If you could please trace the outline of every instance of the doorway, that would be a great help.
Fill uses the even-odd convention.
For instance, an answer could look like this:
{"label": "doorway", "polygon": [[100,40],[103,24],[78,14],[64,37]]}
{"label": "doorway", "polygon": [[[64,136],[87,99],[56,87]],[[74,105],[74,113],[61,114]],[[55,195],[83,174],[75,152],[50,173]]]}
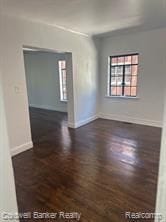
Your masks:
{"label": "doorway", "polygon": [[70,79],[67,75],[72,66],[71,62],[71,58],[69,59],[70,54],[65,52],[57,52],[49,50],[42,49],[30,47],[23,47],[23,53],[27,90],[30,119],[32,138],[33,143],[35,144],[41,141],[45,137],[52,133],[59,127],[68,127],[68,115],[69,107],[68,109],[69,96],[68,83]]}

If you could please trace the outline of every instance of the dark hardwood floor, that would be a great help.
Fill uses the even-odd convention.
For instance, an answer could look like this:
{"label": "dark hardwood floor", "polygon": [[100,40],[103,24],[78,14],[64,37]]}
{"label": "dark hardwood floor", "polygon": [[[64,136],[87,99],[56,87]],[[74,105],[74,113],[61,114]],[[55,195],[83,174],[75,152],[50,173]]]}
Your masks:
{"label": "dark hardwood floor", "polygon": [[[67,116],[63,113],[32,108],[30,112],[34,149],[21,153],[13,158],[19,212],[37,211],[42,212],[57,212],[61,211],[70,212],[77,212],[81,213],[81,222],[119,222],[128,221],[125,217],[125,211],[140,212],[154,212],[156,193],[159,156],[161,129],[158,128],[107,120],[99,119],[89,124],[74,130],[67,128]],[[31,220],[23,219],[20,221],[77,221],[75,220],[51,220],[47,219],[41,220]]]}

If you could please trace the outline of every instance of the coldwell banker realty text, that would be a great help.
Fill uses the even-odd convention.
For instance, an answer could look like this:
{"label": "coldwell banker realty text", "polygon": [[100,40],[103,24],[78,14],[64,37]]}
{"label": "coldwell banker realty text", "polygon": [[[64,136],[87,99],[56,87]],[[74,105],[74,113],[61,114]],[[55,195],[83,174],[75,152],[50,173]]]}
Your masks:
{"label": "coldwell banker realty text", "polygon": [[44,221],[49,220],[56,220],[60,219],[65,221],[68,220],[76,221],[80,221],[81,215],[81,213],[75,212],[65,212],[59,211],[61,212],[51,212],[53,213],[47,212],[37,212],[15,213],[11,213],[5,212],[1,213],[1,215],[0,219],[8,221],[12,221],[18,219],[33,219],[34,222],[34,220],[43,219]]}

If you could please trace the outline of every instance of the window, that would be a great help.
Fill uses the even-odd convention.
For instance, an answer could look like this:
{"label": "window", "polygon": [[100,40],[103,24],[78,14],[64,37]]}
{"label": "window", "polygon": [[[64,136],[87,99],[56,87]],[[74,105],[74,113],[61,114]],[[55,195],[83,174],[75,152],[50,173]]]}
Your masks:
{"label": "window", "polygon": [[59,63],[59,71],[60,87],[60,100],[63,101],[67,101],[67,94],[66,79],[66,61],[64,60],[60,60]]}
{"label": "window", "polygon": [[128,55],[116,56],[111,56],[110,59],[110,76],[109,87],[108,92],[109,90],[109,96],[113,96],[132,97],[136,97],[137,95],[137,85],[138,65],[138,59],[139,55],[137,54],[132,54]]}

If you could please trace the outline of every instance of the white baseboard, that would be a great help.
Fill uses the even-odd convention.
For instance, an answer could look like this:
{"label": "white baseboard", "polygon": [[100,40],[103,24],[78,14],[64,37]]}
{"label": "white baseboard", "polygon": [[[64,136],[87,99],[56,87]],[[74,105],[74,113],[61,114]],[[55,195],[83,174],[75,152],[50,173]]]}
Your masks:
{"label": "white baseboard", "polygon": [[33,148],[33,142],[32,141],[27,143],[26,143],[19,146],[17,146],[11,149],[11,155],[14,156],[20,153],[30,149]]}
{"label": "white baseboard", "polygon": [[84,120],[79,121],[75,123],[68,123],[68,127],[71,128],[77,128],[87,124],[99,118],[98,117],[96,114],[95,116],[93,116]]}
{"label": "white baseboard", "polygon": [[43,109],[55,111],[62,112],[67,112],[67,107],[65,110],[56,108],[53,106],[37,105],[35,104],[29,104],[30,107],[35,108]]}
{"label": "white baseboard", "polygon": [[134,118],[127,116],[113,115],[101,113],[99,114],[99,118],[101,118],[106,119],[120,121],[122,122],[126,122],[138,124],[157,127],[162,127],[162,121],[157,121],[145,119]]}

